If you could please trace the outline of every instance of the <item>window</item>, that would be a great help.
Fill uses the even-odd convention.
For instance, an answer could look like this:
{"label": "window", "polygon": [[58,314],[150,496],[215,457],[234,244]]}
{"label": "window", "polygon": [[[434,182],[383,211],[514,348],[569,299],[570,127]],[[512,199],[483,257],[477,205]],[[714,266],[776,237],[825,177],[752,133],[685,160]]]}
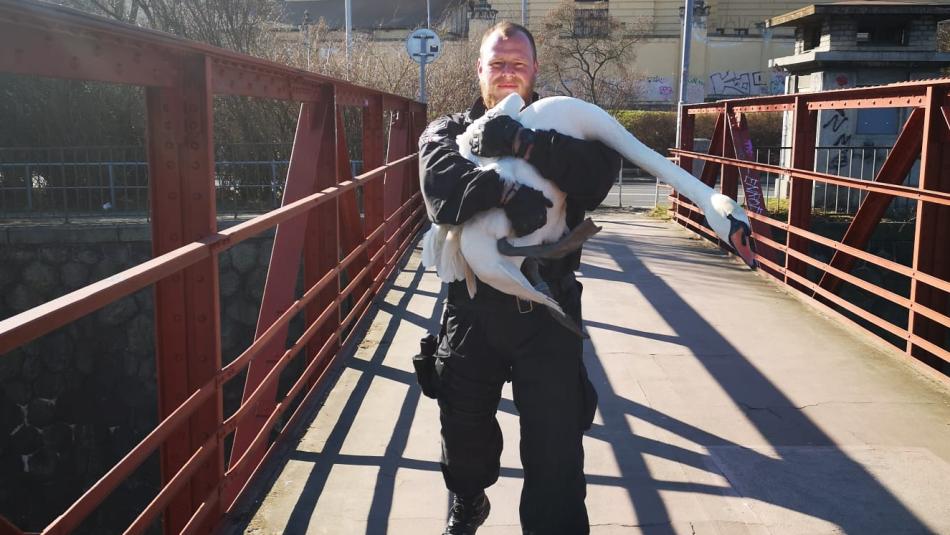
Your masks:
{"label": "window", "polygon": [[856,38],[858,46],[906,46],[908,43],[908,33],[904,24],[895,24],[863,22],[859,22],[856,34]]}
{"label": "window", "polygon": [[807,26],[803,29],[802,39],[803,43],[803,47],[802,51],[812,50],[820,45],[821,35],[821,29],[820,25],[813,25]]}
{"label": "window", "polygon": [[605,7],[592,9],[584,8],[575,8],[574,35],[580,37],[606,37],[609,33],[608,9]]}

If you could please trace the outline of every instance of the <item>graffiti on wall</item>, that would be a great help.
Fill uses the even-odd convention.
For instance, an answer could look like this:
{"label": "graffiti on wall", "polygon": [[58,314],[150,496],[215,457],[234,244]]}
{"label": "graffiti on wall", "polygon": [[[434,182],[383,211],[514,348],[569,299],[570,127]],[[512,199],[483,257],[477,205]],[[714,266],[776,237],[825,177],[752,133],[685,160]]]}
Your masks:
{"label": "graffiti on wall", "polygon": [[[827,147],[825,159],[825,167],[834,173],[837,169],[845,169],[850,163],[850,151],[842,149],[834,149],[838,147],[847,147],[851,144],[854,132],[854,127],[850,110],[838,109],[823,110],[820,115],[820,132],[818,145]],[[831,77],[839,89],[851,86],[849,78],[846,74],[840,73]]]}
{"label": "graffiti on wall", "polygon": [[[676,102],[678,97],[676,93],[676,84],[672,77],[654,76],[650,76],[643,79],[640,83],[638,89],[639,100],[643,101],[662,102]],[[702,102],[705,97],[705,85],[703,80],[699,78],[689,78],[687,81],[687,102]]]}
{"label": "graffiti on wall", "polygon": [[782,94],[784,90],[786,75],[780,72],[772,71],[723,71],[709,74],[708,94],[715,97],[728,96],[754,96],[761,95]]}
{"label": "graffiti on wall", "polygon": [[[780,72],[768,71],[749,71],[745,72],[733,71],[714,72],[705,80],[695,77],[687,80],[687,101],[692,102],[702,102],[708,97],[753,96],[779,94],[784,93],[786,75]],[[675,102],[677,98],[675,81],[672,77],[656,76],[648,76],[639,83],[639,97],[641,101],[662,102]]]}

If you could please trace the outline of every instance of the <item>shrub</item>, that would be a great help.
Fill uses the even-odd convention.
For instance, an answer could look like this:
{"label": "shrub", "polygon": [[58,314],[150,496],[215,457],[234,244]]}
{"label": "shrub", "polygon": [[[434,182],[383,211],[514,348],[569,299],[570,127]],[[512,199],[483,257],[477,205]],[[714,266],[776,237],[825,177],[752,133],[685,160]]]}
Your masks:
{"label": "shrub", "polygon": [[[632,133],[643,143],[664,155],[668,155],[668,149],[675,146],[676,122],[676,112],[664,111],[629,110],[616,110],[611,113],[626,129]],[[781,146],[782,113],[757,113],[746,115],[753,147],[770,147]],[[711,138],[715,125],[715,114],[704,114],[696,116],[694,135],[697,138]]]}

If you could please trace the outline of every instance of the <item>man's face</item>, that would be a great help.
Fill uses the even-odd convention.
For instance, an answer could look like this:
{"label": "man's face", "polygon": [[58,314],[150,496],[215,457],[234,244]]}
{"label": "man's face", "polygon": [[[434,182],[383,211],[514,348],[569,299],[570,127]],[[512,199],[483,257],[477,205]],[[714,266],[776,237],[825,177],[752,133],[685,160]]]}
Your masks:
{"label": "man's face", "polygon": [[520,32],[514,32],[510,37],[505,37],[500,32],[496,32],[486,39],[481,49],[477,69],[482,98],[487,108],[492,108],[505,97],[516,91],[527,103],[531,101],[538,67],[537,62],[533,54],[530,42],[526,36]]}

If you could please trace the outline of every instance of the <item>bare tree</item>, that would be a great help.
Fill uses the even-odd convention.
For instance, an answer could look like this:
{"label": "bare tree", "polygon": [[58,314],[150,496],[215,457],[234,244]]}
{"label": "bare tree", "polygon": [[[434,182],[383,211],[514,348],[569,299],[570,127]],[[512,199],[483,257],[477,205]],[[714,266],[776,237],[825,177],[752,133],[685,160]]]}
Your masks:
{"label": "bare tree", "polygon": [[637,77],[631,68],[635,55],[634,46],[642,40],[646,24],[642,19],[628,25],[609,15],[606,2],[579,6],[572,2],[565,1],[546,16],[537,37],[541,67],[540,84],[557,93],[584,99],[605,108],[621,107],[636,96]]}
{"label": "bare tree", "polygon": [[279,0],[63,0],[62,4],[120,21],[174,34],[179,36],[248,54],[260,55],[270,22],[277,19],[280,9]]}
{"label": "bare tree", "polygon": [[[411,98],[418,98],[418,65],[409,58],[401,41],[375,41],[367,34],[356,32],[354,36],[350,61],[346,62],[342,33],[329,29],[322,19],[308,29],[311,49],[311,70],[321,74],[350,81],[361,85]],[[479,94],[476,72],[476,63],[478,56],[478,41],[463,40],[443,40],[443,52],[439,59],[427,65],[427,89],[429,116],[432,117],[458,111],[472,102]],[[302,47],[275,46],[274,60],[302,68],[306,67],[306,50]]]}

